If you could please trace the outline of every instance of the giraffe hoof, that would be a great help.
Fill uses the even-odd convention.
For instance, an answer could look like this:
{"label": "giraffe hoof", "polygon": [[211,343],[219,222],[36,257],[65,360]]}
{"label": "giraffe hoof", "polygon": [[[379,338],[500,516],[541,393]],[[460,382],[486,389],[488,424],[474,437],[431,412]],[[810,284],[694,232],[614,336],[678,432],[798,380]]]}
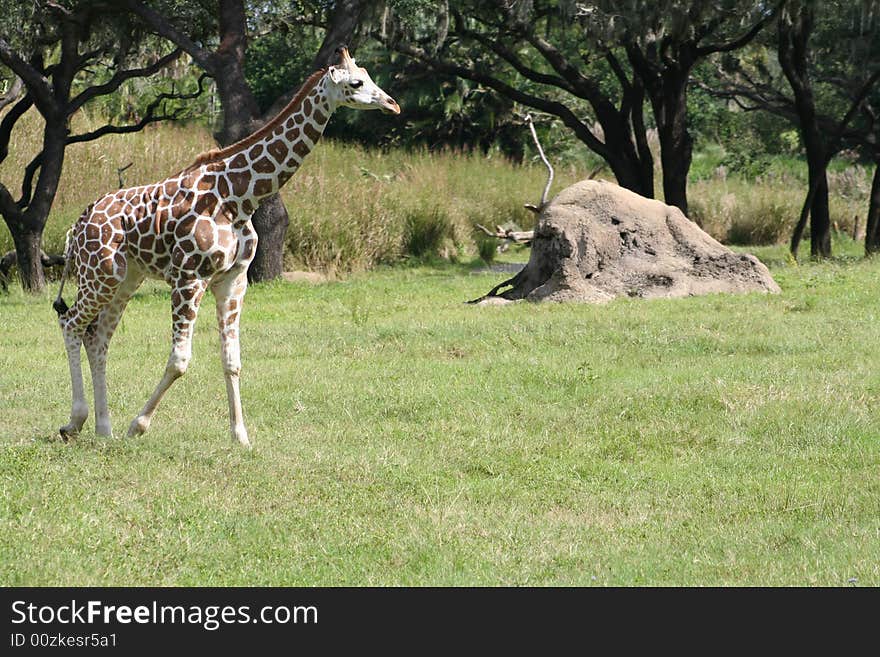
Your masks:
{"label": "giraffe hoof", "polygon": [[145,433],[148,429],[150,424],[150,420],[141,416],[134,419],[129,427],[127,435],[129,437],[136,437]]}
{"label": "giraffe hoof", "polygon": [[67,443],[71,440],[77,438],[79,433],[77,429],[71,425],[65,425],[59,428],[59,433],[61,438],[64,443]]}
{"label": "giraffe hoof", "polygon": [[242,427],[241,429],[233,429],[232,433],[233,439],[237,441],[243,447],[249,450],[253,448],[249,440],[246,430]]}

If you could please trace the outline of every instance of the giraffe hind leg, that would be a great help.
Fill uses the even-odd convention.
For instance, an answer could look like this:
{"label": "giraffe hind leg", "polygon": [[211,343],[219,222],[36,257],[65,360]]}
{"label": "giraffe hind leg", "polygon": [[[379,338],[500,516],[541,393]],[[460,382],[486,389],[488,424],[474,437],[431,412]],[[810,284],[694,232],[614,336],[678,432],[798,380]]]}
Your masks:
{"label": "giraffe hind leg", "polygon": [[76,302],[59,317],[70,369],[72,398],[70,421],[59,429],[62,439],[66,441],[75,436],[81,431],[89,412],[84,389],[81,360],[81,352],[84,341],[89,352],[100,334],[96,320],[101,312],[113,299],[122,279],[118,272],[114,272],[112,255],[102,260],[90,258],[91,252],[85,251],[78,254],[78,263],[88,258],[91,267],[80,266],[78,271],[79,287]]}
{"label": "giraffe hind leg", "polygon": [[110,342],[129,300],[145,278],[142,273],[129,269],[127,275],[117,289],[112,301],[103,307],[94,321],[87,329],[83,339],[91,370],[94,395],[95,428],[97,435],[112,436],[112,431],[107,400],[106,373],[107,355]]}
{"label": "giraffe hind leg", "polygon": [[79,434],[89,414],[89,409],[86,401],[82,374],[81,351],[85,335],[91,328],[93,320],[100,310],[100,306],[94,297],[85,294],[80,296],[74,306],[59,318],[66,349],[71,379],[72,402],[69,423],[59,428],[59,433],[65,442]]}

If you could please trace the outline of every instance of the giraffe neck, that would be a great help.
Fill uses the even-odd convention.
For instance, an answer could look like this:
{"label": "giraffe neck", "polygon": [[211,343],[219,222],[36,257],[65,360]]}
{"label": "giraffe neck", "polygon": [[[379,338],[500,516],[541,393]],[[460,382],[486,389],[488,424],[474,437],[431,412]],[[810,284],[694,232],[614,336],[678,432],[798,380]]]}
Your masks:
{"label": "giraffe neck", "polygon": [[230,188],[230,196],[243,202],[244,208],[255,207],[260,200],[277,192],[294,174],[319,140],[336,106],[326,92],[327,78],[325,74],[299,102],[295,100],[257,133],[261,137],[255,140],[246,139],[240,149],[224,157],[223,161]]}

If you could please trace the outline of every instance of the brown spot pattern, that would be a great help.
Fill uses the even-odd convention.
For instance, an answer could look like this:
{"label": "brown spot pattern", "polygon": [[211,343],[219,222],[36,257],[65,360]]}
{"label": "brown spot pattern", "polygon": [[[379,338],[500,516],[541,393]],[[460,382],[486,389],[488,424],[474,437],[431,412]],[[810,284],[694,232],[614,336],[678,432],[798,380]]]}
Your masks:
{"label": "brown spot pattern", "polygon": [[254,188],[254,194],[257,196],[264,196],[272,193],[273,189],[273,181],[270,179],[260,179],[255,182]]}
{"label": "brown spot pattern", "polygon": [[277,167],[268,157],[264,157],[254,163],[253,168],[256,172],[261,173],[271,173],[275,171]]}
{"label": "brown spot pattern", "polygon": [[247,193],[251,178],[251,174],[244,172],[234,172],[227,174],[232,188],[232,193],[238,196],[242,196]]}
{"label": "brown spot pattern", "polygon": [[316,129],[309,123],[306,123],[303,129],[304,132],[314,144],[320,139],[321,133]]}
{"label": "brown spot pattern", "polygon": [[268,147],[267,150],[279,164],[287,158],[288,148],[281,140],[273,141]]}
{"label": "brown spot pattern", "polygon": [[215,209],[219,200],[214,193],[206,193],[197,200],[194,206],[194,212],[199,215],[211,215]]}

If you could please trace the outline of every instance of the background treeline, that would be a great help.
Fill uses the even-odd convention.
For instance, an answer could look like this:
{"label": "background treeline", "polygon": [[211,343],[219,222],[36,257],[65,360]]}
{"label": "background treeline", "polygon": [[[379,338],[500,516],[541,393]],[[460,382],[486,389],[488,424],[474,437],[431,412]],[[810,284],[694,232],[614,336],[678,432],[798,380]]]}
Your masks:
{"label": "background treeline", "polygon": [[[405,108],[401,118],[340,110],[325,134],[336,143],[318,148],[308,166],[254,218],[263,239],[252,279],[272,278],[286,267],[299,266],[346,271],[410,256],[492,254],[494,244],[480,241],[472,226],[515,223],[527,229],[532,218],[520,206],[538,195],[543,179],[523,117],[532,112],[543,146],[559,169],[557,187],[588,175],[608,177],[629,188],[678,206],[719,240],[748,244],[788,241],[794,255],[805,236],[815,257],[831,256],[834,231],[864,240],[868,254],[880,247],[880,192],[878,130],[880,106],[880,3],[873,1],[591,1],[344,0],[335,2],[72,0],[22,3],[0,0],[0,60],[4,77],[0,130],[0,211],[10,232],[0,236],[2,247],[15,249],[26,287],[41,288],[40,248],[58,252],[64,231],[89,201],[120,183],[117,170],[132,162],[124,183],[148,182],[171,173],[200,149],[240,138],[271,117],[312,70],[332,62],[335,45],[346,42],[373,78]],[[152,126],[147,135],[113,136],[171,120],[184,123],[176,128]]]}

